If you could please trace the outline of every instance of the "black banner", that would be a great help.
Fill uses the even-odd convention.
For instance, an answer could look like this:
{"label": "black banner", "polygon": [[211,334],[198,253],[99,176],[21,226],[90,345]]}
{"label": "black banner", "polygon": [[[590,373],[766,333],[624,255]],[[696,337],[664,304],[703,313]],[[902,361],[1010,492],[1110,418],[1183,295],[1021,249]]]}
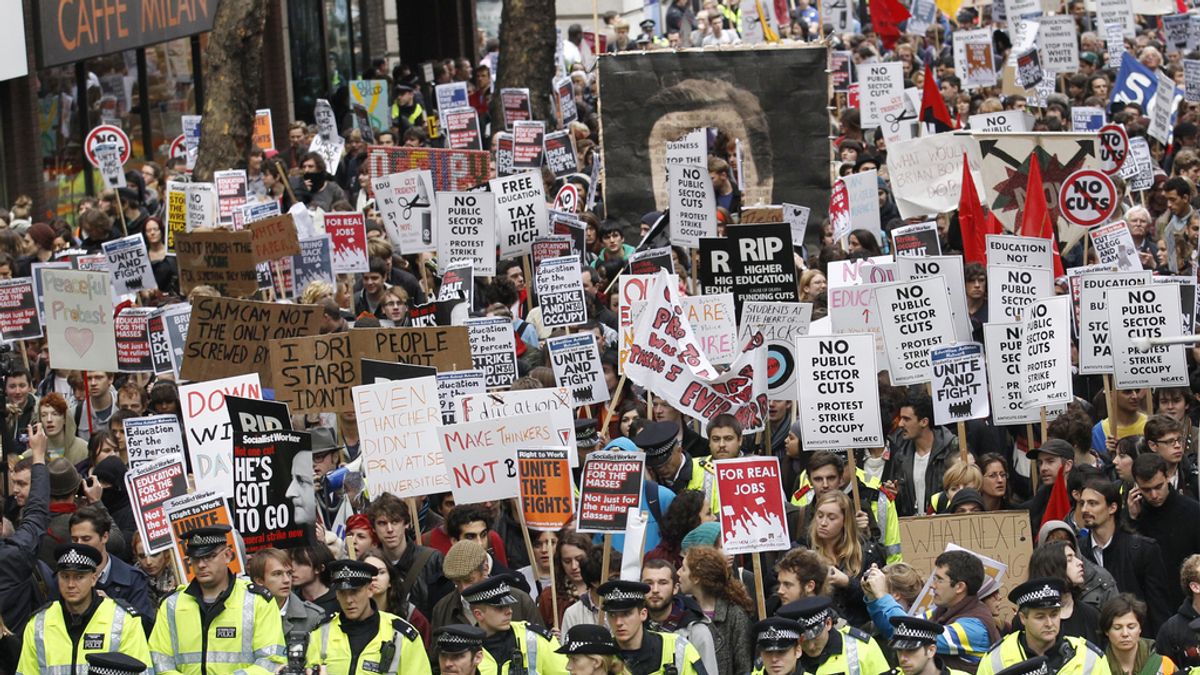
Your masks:
{"label": "black banner", "polygon": [[732,292],[739,318],[742,304],[747,301],[799,302],[795,264],[789,224],[759,224],[727,227],[725,238],[701,238],[700,243],[700,266],[697,274],[707,294]]}
{"label": "black banner", "polygon": [[286,403],[226,396],[226,401],[233,429],[233,459],[234,493],[231,501],[234,526],[242,536],[247,555],[267,547],[284,548],[308,546],[314,541],[312,533],[317,514],[312,457],[312,441],[310,433],[291,430]]}

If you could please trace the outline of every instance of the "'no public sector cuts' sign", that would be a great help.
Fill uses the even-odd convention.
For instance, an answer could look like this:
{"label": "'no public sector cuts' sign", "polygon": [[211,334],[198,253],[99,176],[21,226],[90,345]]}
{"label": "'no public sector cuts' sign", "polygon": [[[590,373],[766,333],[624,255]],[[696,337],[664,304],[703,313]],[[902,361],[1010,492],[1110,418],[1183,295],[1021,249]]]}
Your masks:
{"label": "'no public sector cuts' sign", "polygon": [[797,381],[805,384],[799,387],[800,416],[806,449],[813,450],[883,446],[883,436],[879,408],[877,370],[873,335],[859,334],[832,336],[802,336],[797,338]]}

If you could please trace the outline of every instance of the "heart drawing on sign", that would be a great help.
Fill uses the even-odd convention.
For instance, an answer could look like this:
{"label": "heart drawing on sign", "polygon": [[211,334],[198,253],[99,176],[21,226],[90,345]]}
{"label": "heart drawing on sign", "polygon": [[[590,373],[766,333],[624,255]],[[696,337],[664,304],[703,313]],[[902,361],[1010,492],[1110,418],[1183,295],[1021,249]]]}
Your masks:
{"label": "heart drawing on sign", "polygon": [[65,338],[67,342],[75,351],[80,357],[90,349],[94,341],[94,332],[90,329],[81,329],[72,327],[65,330]]}

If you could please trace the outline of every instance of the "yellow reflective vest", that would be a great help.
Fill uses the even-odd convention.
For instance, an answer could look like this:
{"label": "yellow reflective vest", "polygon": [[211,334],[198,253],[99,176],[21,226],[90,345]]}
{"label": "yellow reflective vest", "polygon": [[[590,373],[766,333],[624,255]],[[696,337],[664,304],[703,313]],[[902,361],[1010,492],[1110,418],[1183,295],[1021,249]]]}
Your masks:
{"label": "yellow reflective vest", "polygon": [[98,604],[76,643],[69,634],[62,601],[53,602],[36,612],[26,625],[17,671],[18,675],[84,675],[88,672],[87,653],[120,652],[151,666],[151,659],[141,619],[132,605],[105,597]]}
{"label": "yellow reflective vest", "polygon": [[[567,656],[556,652],[560,643],[544,628],[521,621],[511,621],[510,628],[516,639],[517,648],[523,656],[526,675],[554,675],[566,672]],[[511,662],[507,660],[502,667],[498,665],[494,657],[485,649],[483,653],[483,659],[478,668],[479,675],[505,675],[509,673]]]}
{"label": "yellow reflective vest", "polygon": [[[662,638],[662,647],[660,665],[659,669],[650,675],[663,675],[667,666],[673,666],[677,675],[697,675],[696,664],[702,664],[702,658],[698,650],[689,642],[677,633],[657,632]],[[718,675],[710,673],[706,675]]]}
{"label": "yellow reflective vest", "polygon": [[[1104,654],[1100,649],[1083,638],[1073,637],[1062,638],[1075,652],[1056,672],[1060,675],[1110,675],[1110,670]],[[1020,640],[1023,630],[1004,637],[980,662],[977,675],[992,675],[1006,668],[1033,657],[1031,654],[1027,654]]]}
{"label": "yellow reflective vest", "polygon": [[[384,673],[400,675],[431,675],[431,663],[420,635],[416,629],[405,620],[391,613],[379,611],[379,630],[360,654],[353,655],[348,637],[341,626],[341,614],[337,615],[310,633],[307,655],[307,667],[325,666],[326,675],[363,675],[373,673]],[[391,656],[388,663],[383,663],[384,646],[390,643]],[[354,664],[353,674],[350,669],[353,660]]]}
{"label": "yellow reflective vest", "polygon": [[[898,514],[894,500],[883,491],[879,480],[868,480],[861,468],[856,471],[860,484],[876,491],[875,499],[867,504],[880,530],[880,543],[884,550],[887,565],[903,561]],[[790,500],[792,504],[802,509],[806,508],[814,499],[814,492],[805,471],[798,479],[798,489],[793,494]]]}
{"label": "yellow reflective vest", "polygon": [[[878,645],[872,637],[854,627],[836,631],[830,630],[831,640],[836,633],[841,643],[840,652],[832,654],[812,672],[812,675],[883,675],[892,672],[891,668]],[[802,671],[798,663],[797,672],[810,672]]]}
{"label": "yellow reflective vest", "polygon": [[169,596],[160,606],[149,644],[156,675],[274,675],[279,666],[286,663],[281,618],[278,606],[269,591],[244,579],[233,578],[231,573],[228,589],[214,601],[216,606],[206,616],[201,609],[202,590],[195,581]]}

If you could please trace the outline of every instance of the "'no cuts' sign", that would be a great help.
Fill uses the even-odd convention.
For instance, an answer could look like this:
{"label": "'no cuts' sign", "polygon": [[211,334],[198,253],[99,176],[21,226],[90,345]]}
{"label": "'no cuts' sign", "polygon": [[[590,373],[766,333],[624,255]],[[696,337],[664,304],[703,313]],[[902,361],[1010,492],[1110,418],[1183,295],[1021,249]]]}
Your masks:
{"label": "'no cuts' sign", "polygon": [[95,127],[91,130],[85,139],[84,148],[87,159],[95,167],[100,168],[100,160],[96,153],[96,147],[110,144],[114,144],[119,148],[121,165],[127,163],[131,156],[131,145],[128,137],[122,129],[116,126],[106,124]]}
{"label": "'no cuts' sign", "polygon": [[1082,227],[1090,227],[1107,221],[1115,209],[1117,201],[1116,189],[1112,181],[1103,172],[1090,169],[1082,169],[1073,173],[1062,183],[1059,194],[1060,211],[1067,220]]}

